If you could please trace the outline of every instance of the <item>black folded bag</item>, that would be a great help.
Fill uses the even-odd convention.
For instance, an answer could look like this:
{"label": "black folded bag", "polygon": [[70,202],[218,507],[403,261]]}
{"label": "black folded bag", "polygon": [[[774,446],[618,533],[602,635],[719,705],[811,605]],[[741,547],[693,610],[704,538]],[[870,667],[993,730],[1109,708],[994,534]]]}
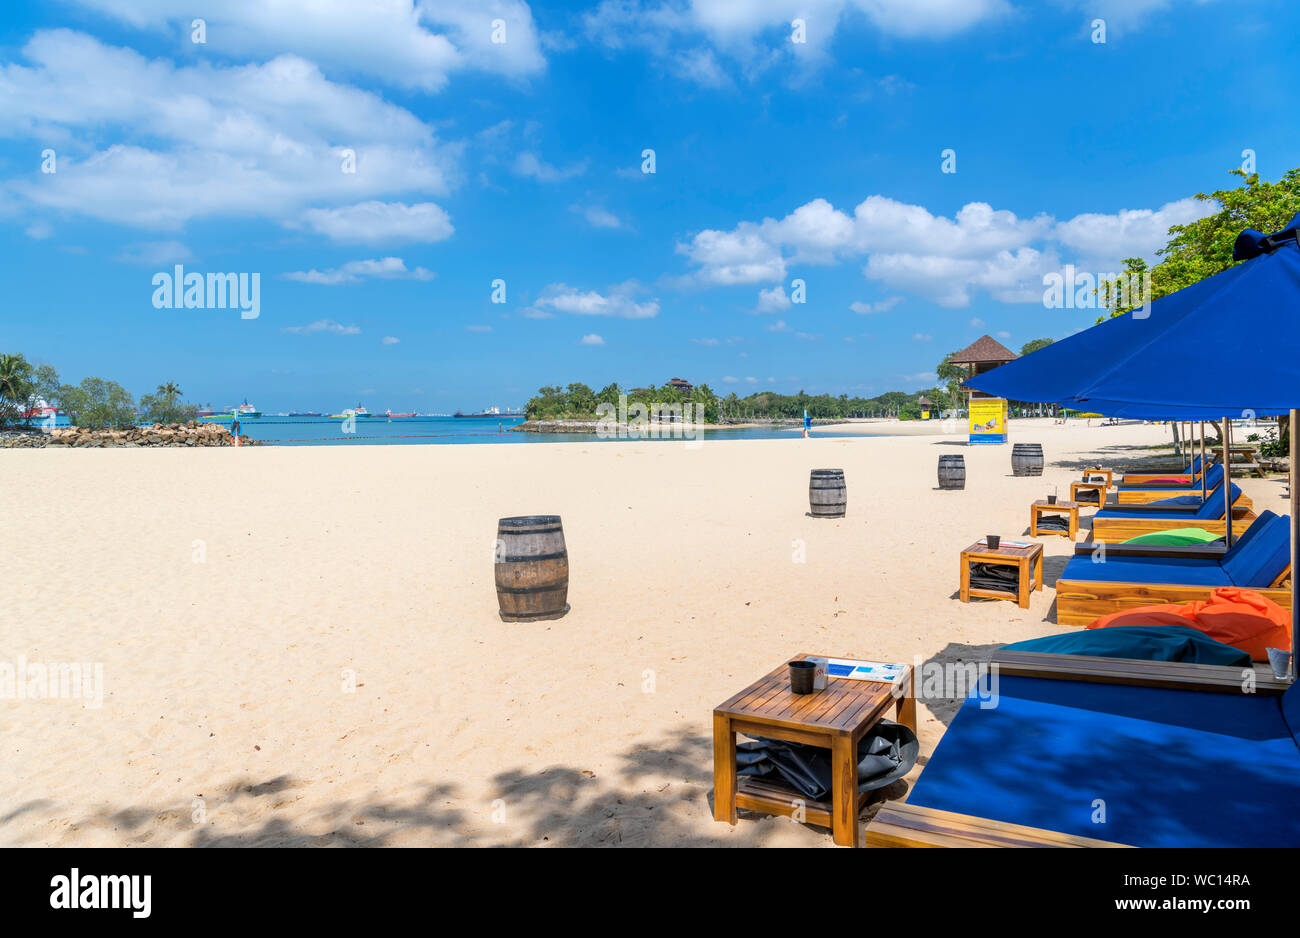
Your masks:
{"label": "black folded bag", "polygon": [[[822,747],[758,737],[737,746],[737,775],[784,783],[806,798],[816,801],[829,801],[832,793],[832,763],[830,750]],[[904,776],[915,764],[920,751],[916,733],[902,724],[882,719],[863,737],[858,746],[858,790],[862,792],[879,789]]]}
{"label": "black folded bag", "polygon": [[992,564],[977,562],[971,562],[970,567],[970,586],[977,589],[994,590],[1018,594],[1019,590],[1019,572],[1018,567],[1001,564]]}
{"label": "black folded bag", "polygon": [[1069,528],[1068,518],[1062,515],[1040,515],[1037,520],[1036,524],[1037,530],[1057,531],[1068,532]]}

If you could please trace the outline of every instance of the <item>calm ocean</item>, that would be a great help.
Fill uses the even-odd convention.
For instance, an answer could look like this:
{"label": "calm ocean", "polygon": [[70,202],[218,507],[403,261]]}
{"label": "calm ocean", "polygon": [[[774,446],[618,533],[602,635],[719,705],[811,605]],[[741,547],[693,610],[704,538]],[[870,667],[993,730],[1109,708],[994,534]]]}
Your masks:
{"label": "calm ocean", "polygon": [[[355,420],[355,433],[343,433],[344,421],[337,418],[265,416],[258,418],[240,420],[241,434],[265,445],[339,445],[351,443],[374,444],[548,443],[561,442],[603,442],[596,434],[524,433],[508,431],[523,421],[523,417],[507,417],[488,419],[472,419],[448,417],[392,417],[375,416]],[[798,435],[798,429],[749,428],[706,430],[705,440],[738,439],[791,439]],[[231,418],[209,419],[203,421],[230,426]],[[813,430],[813,435],[820,437],[837,436]],[[667,438],[662,442],[681,442],[680,439]]]}

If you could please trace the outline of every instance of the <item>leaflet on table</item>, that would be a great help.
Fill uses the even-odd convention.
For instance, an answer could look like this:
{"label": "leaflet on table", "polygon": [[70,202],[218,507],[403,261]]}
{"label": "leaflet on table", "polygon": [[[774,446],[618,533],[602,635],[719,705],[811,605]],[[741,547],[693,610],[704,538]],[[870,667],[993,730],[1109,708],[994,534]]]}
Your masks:
{"label": "leaflet on table", "polygon": [[826,658],[826,673],[831,677],[873,681],[885,683],[895,683],[906,673],[907,665],[901,664],[885,663],[848,659]]}

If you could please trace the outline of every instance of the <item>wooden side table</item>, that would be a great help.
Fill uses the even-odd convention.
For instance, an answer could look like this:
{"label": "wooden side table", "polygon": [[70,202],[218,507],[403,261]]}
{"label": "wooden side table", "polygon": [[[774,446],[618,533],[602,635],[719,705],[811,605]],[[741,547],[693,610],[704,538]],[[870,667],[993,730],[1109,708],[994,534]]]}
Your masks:
{"label": "wooden side table", "polygon": [[1097,495],[1097,507],[1103,507],[1107,499],[1108,487],[1104,482],[1087,482],[1077,481],[1070,484],[1070,500],[1086,506],[1092,503],[1079,502],[1078,495],[1080,491],[1095,491]]}
{"label": "wooden side table", "polygon": [[[962,602],[969,603],[971,598],[1014,599],[1021,608],[1029,608],[1030,591],[1042,589],[1042,569],[1043,545],[1035,543],[1027,547],[1012,547],[1002,543],[995,552],[977,541],[960,553],[960,582],[959,597]],[[1013,566],[1018,569],[1018,587],[1016,593],[1000,590],[992,590],[970,586],[970,565],[975,562]]]}
{"label": "wooden side table", "polygon": [[[911,666],[897,684],[828,677],[826,688],[803,696],[791,693],[787,661],[715,708],[713,718],[714,742],[714,820],[737,824],[739,808],[790,817],[799,811],[807,822],[831,828],[835,844],[856,847],[860,842],[858,815],[871,793],[857,791],[857,751],[860,740],[894,706],[897,721],[916,731],[916,711]],[[736,775],[736,733],[820,746],[831,750],[833,783],[831,803],[807,800],[788,788]]]}
{"label": "wooden side table", "polygon": [[1105,484],[1108,488],[1113,486],[1113,469],[1099,469],[1088,469],[1084,470],[1084,474],[1088,477],[1088,481],[1094,481],[1099,476],[1104,477]]}
{"label": "wooden side table", "polygon": [[[1077,537],[1079,517],[1079,503],[1071,501],[1059,501],[1050,504],[1046,499],[1036,501],[1030,505],[1030,536],[1037,537],[1041,535],[1054,534],[1068,537],[1073,541]],[[1068,516],[1068,532],[1051,529],[1044,529],[1040,531],[1038,525],[1040,518],[1044,515],[1055,515],[1064,514]]]}

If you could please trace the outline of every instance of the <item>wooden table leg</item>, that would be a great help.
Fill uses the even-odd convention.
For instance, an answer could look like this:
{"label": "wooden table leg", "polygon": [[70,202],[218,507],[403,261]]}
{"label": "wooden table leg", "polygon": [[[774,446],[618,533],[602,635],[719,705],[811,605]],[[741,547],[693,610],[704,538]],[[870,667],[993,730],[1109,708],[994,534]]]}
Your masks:
{"label": "wooden table leg", "polygon": [[1039,551],[1034,560],[1034,577],[1035,589],[1041,591],[1043,586],[1043,552]]}
{"label": "wooden table leg", "polygon": [[836,735],[832,739],[832,774],[833,780],[832,803],[832,826],[833,840],[836,845],[855,847],[859,844],[859,827],[856,815],[857,773],[855,745],[852,737]]}
{"label": "wooden table leg", "polygon": [[1074,541],[1077,537],[1079,514],[1077,506],[1069,510],[1068,514],[1069,518],[1069,538]]}
{"label": "wooden table leg", "polygon": [[1031,574],[1029,558],[1023,556],[1017,563],[1018,579],[1018,605],[1022,608],[1029,608],[1029,604],[1031,588]]}
{"label": "wooden table leg", "polygon": [[913,732],[917,732],[915,685],[915,670],[910,668],[907,677],[907,685],[904,693],[898,700],[896,706],[896,721],[910,728]]}
{"label": "wooden table leg", "polygon": [[961,602],[966,603],[970,603],[970,565],[966,554],[962,552],[960,562],[959,587],[959,597]]}
{"label": "wooden table leg", "polygon": [[736,824],[738,820],[736,801],[736,738],[731,726],[730,718],[724,715],[714,714],[714,821],[724,821],[732,825]]}
{"label": "wooden table leg", "polygon": [[1039,517],[1039,512],[1036,506],[1031,506],[1030,511],[1031,520],[1030,523],[1030,537],[1038,537],[1037,526],[1037,521]]}

